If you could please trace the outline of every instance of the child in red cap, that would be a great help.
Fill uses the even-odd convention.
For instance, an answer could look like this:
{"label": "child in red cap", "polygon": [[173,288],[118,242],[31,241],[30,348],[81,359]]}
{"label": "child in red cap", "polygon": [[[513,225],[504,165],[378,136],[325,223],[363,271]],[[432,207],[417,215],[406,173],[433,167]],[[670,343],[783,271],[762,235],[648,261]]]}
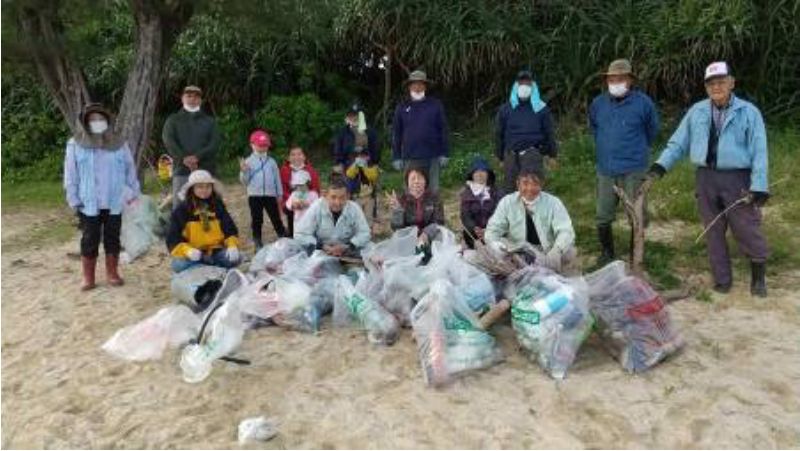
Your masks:
{"label": "child in red cap", "polygon": [[280,217],[279,200],[284,196],[278,166],[274,159],[268,154],[271,146],[271,140],[269,134],[262,130],[255,130],[250,136],[250,144],[253,152],[246,160],[240,160],[240,181],[247,187],[248,200],[251,216],[251,223],[253,240],[257,250],[263,246],[261,231],[263,223],[263,212],[265,209],[279,238],[286,235],[284,225]]}

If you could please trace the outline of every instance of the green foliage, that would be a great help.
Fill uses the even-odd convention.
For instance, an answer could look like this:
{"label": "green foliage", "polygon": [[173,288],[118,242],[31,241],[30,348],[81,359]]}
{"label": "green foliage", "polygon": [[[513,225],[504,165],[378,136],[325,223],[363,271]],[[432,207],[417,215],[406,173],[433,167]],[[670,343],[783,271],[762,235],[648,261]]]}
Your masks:
{"label": "green foliage", "polygon": [[226,161],[237,161],[237,158],[249,156],[249,135],[253,128],[251,119],[236,105],[232,105],[224,108],[217,118],[217,121],[221,131],[222,139],[219,160]]}
{"label": "green foliage", "polygon": [[312,93],[307,93],[297,96],[274,96],[269,98],[261,109],[256,112],[254,126],[267,130],[272,136],[273,146],[279,149],[286,149],[289,145],[296,143],[306,148],[322,145],[329,142],[337,127],[341,124],[343,113],[333,112],[330,106]]}

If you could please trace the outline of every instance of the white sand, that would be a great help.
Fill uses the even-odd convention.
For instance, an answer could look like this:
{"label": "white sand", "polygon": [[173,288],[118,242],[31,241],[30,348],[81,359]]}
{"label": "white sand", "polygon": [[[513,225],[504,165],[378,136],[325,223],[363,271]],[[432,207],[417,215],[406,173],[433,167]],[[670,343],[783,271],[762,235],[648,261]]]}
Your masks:
{"label": "white sand", "polygon": [[[108,288],[100,265],[100,288],[86,294],[80,292],[80,262],[64,255],[77,250],[77,235],[67,242],[37,248],[12,245],[33,228],[68,214],[63,210],[5,215],[2,219],[2,448],[237,448],[237,426],[244,418],[263,415],[280,419],[279,435],[270,442],[250,447],[289,448],[798,448],[800,439],[800,271],[770,279],[770,299],[756,300],[749,298],[746,274],[738,273],[733,294],[706,304],[692,299],[676,302],[670,307],[687,343],[682,353],[646,374],[630,376],[592,339],[584,346],[566,381],[554,382],[518,350],[509,324],[501,324],[495,331],[507,359],[504,363],[438,390],[425,387],[410,332],[406,329],[398,343],[389,349],[368,344],[362,331],[331,329],[328,319],[319,337],[275,328],[248,332],[239,355],[253,360],[251,367],[218,362],[208,380],[195,386],[182,382],[177,351],[169,351],[161,361],[137,364],[118,360],[102,352],[99,346],[119,328],[136,322],[169,302],[168,258],[162,245],[122,271],[127,283],[123,288]],[[249,224],[242,200],[232,206],[243,236],[249,236]],[[240,190],[232,189],[228,197],[242,199]]]}

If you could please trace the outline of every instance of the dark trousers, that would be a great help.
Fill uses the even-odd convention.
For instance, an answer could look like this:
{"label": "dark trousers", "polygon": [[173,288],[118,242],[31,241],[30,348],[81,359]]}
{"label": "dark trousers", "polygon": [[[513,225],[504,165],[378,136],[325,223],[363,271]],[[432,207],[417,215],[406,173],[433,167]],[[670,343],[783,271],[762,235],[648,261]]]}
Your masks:
{"label": "dark trousers", "polygon": [[[730,227],[742,253],[754,262],[765,262],[768,256],[767,244],[761,228],[761,210],[753,204],[741,204],[728,211],[726,215],[721,216],[705,236],[710,262],[711,270],[715,283],[726,285],[732,284],[732,275],[731,262],[726,240],[727,229]],[[717,170],[699,167],[696,173],[696,194],[700,214],[705,228],[724,210],[742,197],[750,188],[750,170]]]}
{"label": "dark trousers", "polygon": [[506,150],[503,161],[503,168],[505,179],[505,185],[506,193],[512,193],[517,190],[516,183],[519,172],[522,167],[532,167],[537,168],[544,175],[543,157],[538,149],[531,147],[531,148],[522,150],[518,152],[511,150]]}
{"label": "dark trousers", "polygon": [[248,200],[251,216],[251,222],[252,232],[254,240],[260,241],[262,236],[261,230],[263,225],[263,212],[266,210],[273,227],[279,238],[286,235],[283,223],[280,216],[278,201],[275,197],[267,196],[249,196]]}
{"label": "dark trousers", "polygon": [[105,255],[119,255],[121,248],[120,240],[121,226],[121,214],[111,215],[108,209],[99,210],[98,216],[87,216],[79,212],[78,214],[82,233],[80,244],[81,256],[85,257],[96,258],[98,254],[100,243],[102,239]]}
{"label": "dark trousers", "polygon": [[286,235],[290,238],[293,238],[294,226],[294,212],[284,207],[284,212],[286,216],[288,225],[288,235]]}

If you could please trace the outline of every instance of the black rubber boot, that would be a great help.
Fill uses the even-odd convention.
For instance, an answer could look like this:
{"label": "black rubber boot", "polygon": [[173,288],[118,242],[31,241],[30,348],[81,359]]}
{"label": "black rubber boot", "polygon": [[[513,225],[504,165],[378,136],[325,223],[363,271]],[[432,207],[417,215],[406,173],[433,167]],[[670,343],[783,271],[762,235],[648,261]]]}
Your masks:
{"label": "black rubber boot", "polygon": [[767,296],[767,290],[765,277],[766,275],[766,267],[764,262],[751,262],[751,295],[764,298]]}
{"label": "black rubber boot", "polygon": [[598,239],[601,245],[601,254],[598,260],[597,266],[603,266],[613,261],[616,257],[614,247],[613,231],[611,225],[604,225],[602,226],[597,226]]}

